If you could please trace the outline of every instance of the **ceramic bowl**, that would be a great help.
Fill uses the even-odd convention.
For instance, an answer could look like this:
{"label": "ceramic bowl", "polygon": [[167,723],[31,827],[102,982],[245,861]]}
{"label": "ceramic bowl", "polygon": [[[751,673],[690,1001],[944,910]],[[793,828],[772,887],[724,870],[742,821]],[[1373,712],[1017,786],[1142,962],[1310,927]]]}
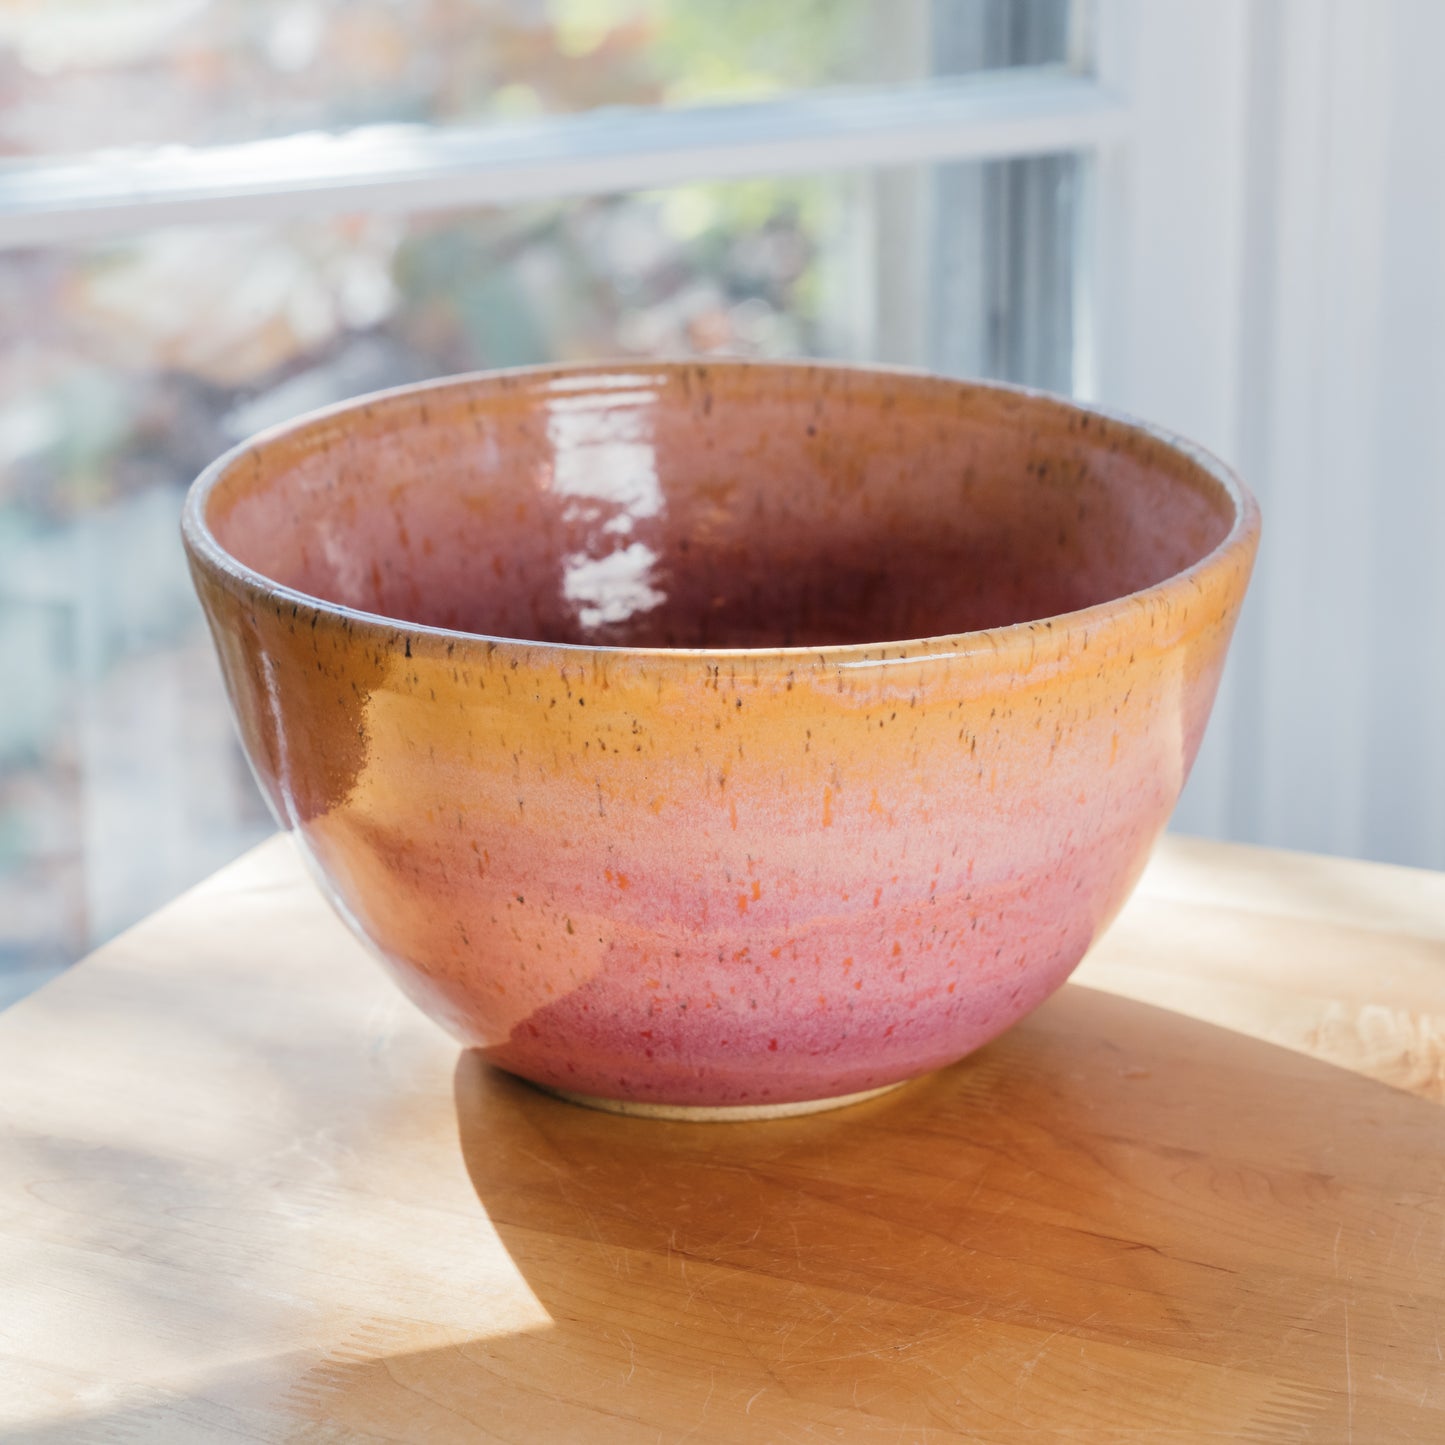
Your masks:
{"label": "ceramic bowl", "polygon": [[902,373],[805,364],[647,364],[478,375],[363,398],[266,433],[212,465],[188,496],[183,533],[246,751],[276,816],[291,829],[337,908],[426,1012],[498,1065],[568,1097],[626,1111],[735,1117],[806,1110],[858,1098],[960,1058],[1012,1024],[1060,985],[1130,892],[1197,752],[1258,542],[1255,503],[1220,463],[1163,433],[1043,395]]}

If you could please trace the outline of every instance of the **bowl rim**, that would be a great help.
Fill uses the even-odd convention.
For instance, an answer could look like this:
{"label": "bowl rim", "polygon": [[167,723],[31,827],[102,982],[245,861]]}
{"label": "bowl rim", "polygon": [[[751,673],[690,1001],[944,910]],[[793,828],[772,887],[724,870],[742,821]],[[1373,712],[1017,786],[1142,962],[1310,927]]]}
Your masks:
{"label": "bowl rim", "polygon": [[[631,358],[476,370],[390,387],[334,402],[261,430],[238,443],[206,466],[188,488],[181,515],[181,538],[193,564],[249,603],[266,600],[346,622],[351,629],[396,643],[440,644],[450,654],[459,643],[571,658],[714,664],[778,664],[788,669],[807,659],[839,669],[879,665],[1026,651],[1031,664],[1038,659],[1039,632],[1047,632],[1058,656],[1079,633],[1085,642],[1131,615],[1169,605],[1180,593],[1201,591],[1206,581],[1252,563],[1261,525],[1258,502],[1236,473],[1211,451],[1168,429],[1110,407],[1012,383],[947,376],[924,368],[807,359],[706,358]],[[474,390],[484,385],[565,382],[573,392],[593,380],[601,391],[610,377],[632,389],[651,372],[673,377],[684,372],[753,372],[765,370],[886,377],[1001,395],[1087,419],[1097,419],[1178,453],[1210,479],[1234,506],[1233,520],[1219,543],[1184,568],[1149,586],[1077,610],[981,629],[920,637],[813,645],[685,648],[549,641],[453,629],[351,607],[289,586],[244,563],[220,544],[206,520],[206,508],[215,489],[241,460],[259,449],[325,429],[339,418],[380,405],[392,406],[446,392]]]}

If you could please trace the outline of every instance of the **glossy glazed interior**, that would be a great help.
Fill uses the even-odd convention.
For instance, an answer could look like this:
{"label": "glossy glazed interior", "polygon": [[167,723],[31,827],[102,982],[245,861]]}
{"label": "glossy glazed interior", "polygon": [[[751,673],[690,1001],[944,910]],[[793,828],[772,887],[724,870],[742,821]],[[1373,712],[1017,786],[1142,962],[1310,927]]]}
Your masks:
{"label": "glossy glazed interior", "polygon": [[575,385],[438,391],[419,412],[348,414],[345,450],[323,429],[284,465],[230,478],[208,506],[209,526],[224,549],[271,580],[348,608],[421,624],[505,638],[632,647],[739,648],[881,643],[998,627],[1087,608],[1160,583],[1218,546],[1235,518],[1233,504],[1179,455],[1120,451],[1078,414],[946,384],[879,385],[866,374],[774,368],[761,396],[747,370],[702,367],[578,378]]}
{"label": "glossy glazed interior", "polygon": [[[498,374],[371,398],[277,431],[219,461],[192,490],[184,533],[246,750],[278,818],[293,829],[335,903],[426,1011],[500,1065],[555,1089],[648,1104],[751,1107],[861,1093],[950,1062],[999,1033],[1059,985],[1127,896],[1196,756],[1255,552],[1259,519],[1247,494],[1216,464],[1150,431],[1040,396],[897,373],[740,364]],[[758,646],[753,651],[652,650],[670,641]]]}

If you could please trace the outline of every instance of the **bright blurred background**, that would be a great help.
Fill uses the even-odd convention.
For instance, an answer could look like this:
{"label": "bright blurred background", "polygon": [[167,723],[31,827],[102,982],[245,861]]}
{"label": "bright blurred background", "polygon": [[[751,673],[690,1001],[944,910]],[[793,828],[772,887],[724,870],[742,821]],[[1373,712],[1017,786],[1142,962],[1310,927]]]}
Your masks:
{"label": "bright blurred background", "polygon": [[[1215,730],[1179,820],[1196,831],[1445,866],[1440,475],[1445,292],[1440,105],[1421,56],[1445,54],[1445,8],[1426,0],[1147,3],[1143,0],[184,0],[0,0],[0,862],[0,1005],[197,880],[272,830],[236,744],[176,537],[180,496],[198,469],[249,432],[335,399],[448,372],[557,359],[697,354],[897,361],[1096,396],[1195,434],[1244,468],[1266,505],[1269,546]],[[666,126],[666,107],[716,106],[722,135],[737,107],[769,103],[800,125],[819,94],[894,137],[859,164],[845,123],[817,167],[732,178],[705,146],[687,182],[602,195],[579,183],[511,205],[334,206],[313,177],[313,203],[191,205],[181,218],[143,197],[83,193],[112,167],[283,154],[251,143],[310,132],[405,126],[419,141],[527,127],[565,148],[628,108]],[[931,95],[963,106],[955,139],[888,122],[888,105],[926,109]]]}

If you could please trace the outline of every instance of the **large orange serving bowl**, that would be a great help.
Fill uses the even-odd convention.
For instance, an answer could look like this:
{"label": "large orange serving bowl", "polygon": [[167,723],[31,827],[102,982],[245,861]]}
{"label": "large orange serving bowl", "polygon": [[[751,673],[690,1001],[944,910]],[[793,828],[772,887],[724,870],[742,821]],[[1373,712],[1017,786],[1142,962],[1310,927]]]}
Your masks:
{"label": "large orange serving bowl", "polygon": [[293,831],[336,905],[425,1011],[502,1067],[573,1098],[643,1112],[737,1115],[795,1111],[861,1096],[956,1060],[1012,1024],[1062,983],[1129,893],[1193,763],[1257,548],[1258,510],[1238,481],[1208,456],[1162,433],[1047,396],[908,374],[819,365],[625,365],[479,375],[358,400],[265,434],[215,463],[191,490],[183,532],[246,750],[277,817]]}

